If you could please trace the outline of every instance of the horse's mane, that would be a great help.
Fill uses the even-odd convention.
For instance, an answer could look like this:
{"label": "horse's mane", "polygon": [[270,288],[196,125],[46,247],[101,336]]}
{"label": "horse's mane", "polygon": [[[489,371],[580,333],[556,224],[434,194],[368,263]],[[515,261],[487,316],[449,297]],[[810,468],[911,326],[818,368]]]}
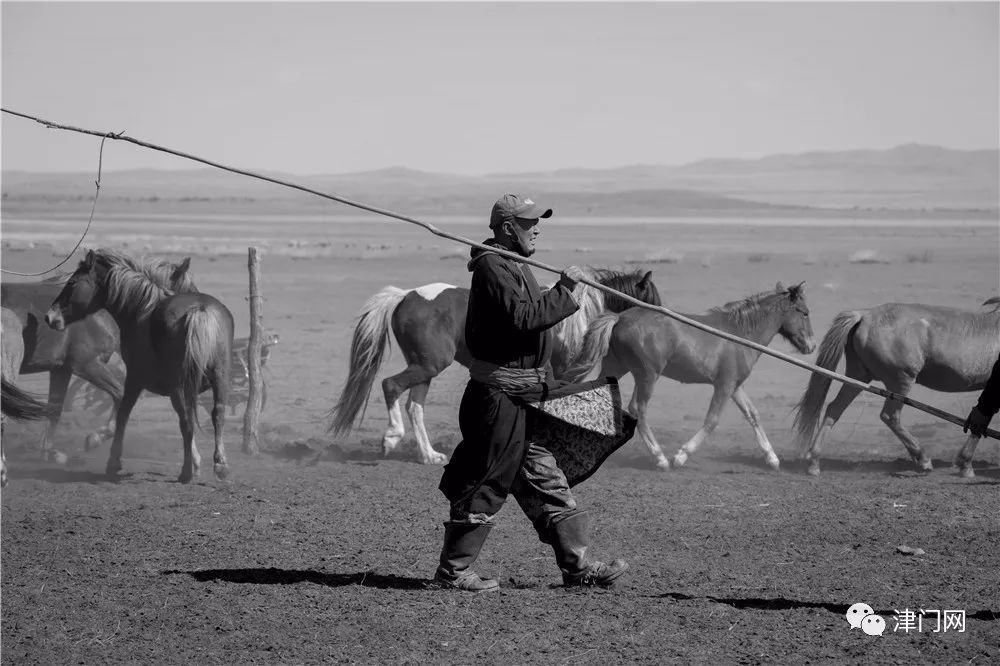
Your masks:
{"label": "horse's mane", "polygon": [[107,278],[108,304],[135,313],[139,320],[147,318],[162,299],[179,292],[196,291],[192,277],[185,273],[179,285],[170,286],[169,280],[176,266],[168,261],[160,259],[135,258],[113,249],[95,250],[96,257],[105,261],[109,267]]}
{"label": "horse's mane", "polygon": [[[621,311],[632,305],[619,297],[604,292],[581,282],[574,289],[574,295],[580,306],[575,313],[559,322],[555,328],[555,333],[562,341],[568,351],[570,359],[574,357],[581,347],[588,328],[591,322],[606,311]],[[625,271],[587,267],[582,269],[589,279],[641,300],[642,295],[636,291],[636,284],[642,279],[644,272],[640,269]]]}
{"label": "horse's mane", "polygon": [[788,290],[777,292],[772,290],[754,294],[739,300],[729,302],[721,306],[712,308],[709,312],[724,315],[730,323],[744,330],[751,330],[755,327],[773,311],[776,303],[781,302],[777,299],[787,300],[790,294]]}
{"label": "horse's mane", "polygon": [[[642,279],[645,273],[644,269],[638,268],[628,271],[623,271],[611,269],[596,269],[587,267],[593,274],[592,280],[637,299],[642,300],[642,295],[636,290],[636,286]],[[603,307],[606,311],[620,312],[632,306],[632,304],[618,296],[601,292],[604,300]]]}

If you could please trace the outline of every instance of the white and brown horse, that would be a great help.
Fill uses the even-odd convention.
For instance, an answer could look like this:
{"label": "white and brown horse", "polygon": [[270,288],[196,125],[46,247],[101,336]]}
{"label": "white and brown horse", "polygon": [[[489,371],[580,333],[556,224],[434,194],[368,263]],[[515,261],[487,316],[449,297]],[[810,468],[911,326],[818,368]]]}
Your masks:
{"label": "white and brown horse", "polygon": [[[360,414],[362,418],[372,386],[389,350],[391,329],[407,364],[405,370],[383,380],[382,386],[390,423],[382,439],[383,455],[396,449],[405,432],[400,405],[401,396],[408,391],[407,411],[419,449],[420,461],[425,464],[447,462],[447,456],[433,449],[424,424],[423,411],[431,380],[456,361],[467,367],[471,360],[464,338],[469,291],[443,282],[406,290],[389,286],[376,293],[363,306],[354,329],[348,377],[337,403],[330,411],[331,424],[329,430],[337,437],[349,434]],[[606,311],[621,311],[630,305],[625,300],[580,283],[576,288],[576,297],[581,306],[578,311],[554,327],[555,341],[551,363],[554,376],[560,378],[580,346],[589,322]],[[661,299],[649,271],[619,271],[608,269],[587,269],[592,280],[645,302],[658,305]]]}
{"label": "white and brown horse", "polygon": [[[574,382],[604,376],[621,377],[631,372],[635,380],[635,389],[628,409],[639,419],[637,429],[660,469],[667,470],[672,465],[657,442],[646,417],[656,381],[661,376],[690,384],[711,384],[714,390],[702,428],[674,455],[673,466],[680,466],[715,429],[727,398],[735,402],[751,426],[770,466],[777,470],[780,462],[760,424],[759,414],[742,386],[762,353],[677,321],[662,313],[636,307],[619,314],[602,315],[591,324],[579,355],[565,377]],[[815,345],[802,283],[786,289],[779,282],[775,290],[758,294],[714,308],[704,315],[684,315],[692,319],[765,346],[779,333],[802,354],[812,353]]]}
{"label": "white and brown horse", "polygon": [[[820,344],[817,365],[835,371],[841,357],[845,358],[847,376],[863,382],[880,381],[890,391],[906,397],[915,383],[944,393],[981,390],[985,384],[1000,350],[1000,300],[992,299],[983,304],[993,308],[976,311],[943,306],[890,303],[863,310],[844,311],[838,314]],[[821,421],[820,416],[832,379],[813,374],[797,407],[795,422],[798,443],[809,462],[809,474],[820,474],[819,452],[830,431],[862,389],[845,384],[827,407]],[[921,469],[929,472],[933,465],[916,439],[901,423],[902,402],[886,398],[879,417],[898,438]],[[974,476],[971,461],[978,438],[971,435],[955,460],[965,477]]]}

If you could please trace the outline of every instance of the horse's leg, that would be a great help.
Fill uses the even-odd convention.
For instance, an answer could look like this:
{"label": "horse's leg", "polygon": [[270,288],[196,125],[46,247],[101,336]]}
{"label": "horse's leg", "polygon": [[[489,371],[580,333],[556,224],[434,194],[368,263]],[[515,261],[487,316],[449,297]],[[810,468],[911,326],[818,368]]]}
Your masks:
{"label": "horse's leg", "polygon": [[633,375],[635,382],[635,389],[629,405],[629,410],[638,420],[636,428],[650,453],[656,461],[657,468],[661,470],[670,470],[670,463],[657,442],[652,430],[648,424],[646,417],[648,406],[658,377],[658,373],[644,369],[633,369]]}
{"label": "horse's leg", "polygon": [[[194,442],[194,412],[193,405],[188,405],[183,398],[180,391],[173,391],[170,396],[171,403],[178,417],[184,448],[182,469],[177,481],[183,484],[189,483],[198,474],[200,466],[200,458],[197,454]],[[198,457],[198,464],[194,461]]]}
{"label": "horse's leg", "polygon": [[[922,450],[918,441],[902,424],[900,415],[903,407],[903,402],[887,398],[883,405],[880,415],[881,420],[887,425],[900,440],[916,464],[924,471],[932,471],[933,467],[931,460]],[[909,393],[914,383],[914,379],[904,376],[884,380],[887,389],[904,397]]]}
{"label": "horse's leg", "polygon": [[63,453],[53,448],[53,442],[59,423],[72,373],[70,367],[60,367],[50,371],[49,383],[48,404],[49,413],[47,426],[44,431],[41,449],[42,459],[64,465],[68,457]]}
{"label": "horse's leg", "polygon": [[966,478],[974,478],[975,474],[972,465],[972,460],[977,446],[981,437],[969,433],[968,438],[956,457],[954,464],[960,468],[961,475]]}
{"label": "horse's leg", "polygon": [[732,393],[732,398],[746,419],[753,429],[757,439],[758,444],[765,453],[766,461],[769,466],[777,472],[779,469],[780,463],[779,459],[775,453],[769,440],[760,423],[760,419],[759,414],[749,397],[741,385]]}
{"label": "horse's leg", "polygon": [[[843,384],[834,399],[827,407],[821,424],[804,456],[809,463],[808,474],[815,476],[820,475],[820,462],[819,453],[825,441],[833,427],[841,417],[846,409],[863,389],[847,384]],[[864,367],[849,346],[845,354],[845,375],[866,383],[871,381],[873,376]]]}
{"label": "horse's leg", "polygon": [[116,475],[122,468],[121,459],[122,455],[124,434],[130,414],[140,396],[142,389],[138,384],[131,384],[126,380],[121,401],[117,410],[115,430],[105,471],[109,475]]}
{"label": "horse's leg", "polygon": [[[226,459],[223,438],[223,434],[226,417],[226,407],[227,397],[224,390],[227,386],[227,378],[216,368],[211,382],[213,401],[213,407],[211,412],[214,434],[214,443],[213,468],[216,478],[225,479],[229,473],[228,463]],[[201,462],[197,458],[197,451],[195,447],[196,464]],[[193,407],[191,413],[196,413]]]}
{"label": "horse's leg", "polygon": [[415,386],[410,389],[407,402],[407,412],[418,445],[421,464],[445,464],[449,458],[444,454],[433,449],[425,427],[424,418],[424,407],[430,383],[426,382]]}
{"label": "horse's leg", "polygon": [[405,428],[402,415],[402,411],[399,403],[402,393],[394,383],[388,383],[390,378],[383,380],[383,391],[385,398],[389,423],[382,440],[383,456],[387,455],[395,449],[405,434]]}
{"label": "horse's leg", "polygon": [[77,374],[98,388],[109,394],[113,404],[106,424],[99,430],[88,435],[85,439],[85,451],[98,447],[103,439],[113,435],[115,427],[115,417],[122,398],[122,385],[121,378],[109,368],[107,363],[94,359],[77,369]]}
{"label": "horse's leg", "polygon": [[733,388],[728,385],[716,385],[710,402],[708,411],[704,420],[702,428],[697,431],[693,437],[680,448],[673,458],[673,466],[682,466],[688,458],[717,427],[720,414],[725,404],[726,399],[733,395]]}
{"label": "horse's leg", "polygon": [[431,380],[440,372],[418,365],[410,364],[406,369],[399,373],[383,380],[382,386],[389,417],[389,426],[384,434],[382,443],[383,455],[387,455],[396,449],[405,432],[401,408],[399,402],[402,394],[416,386],[423,384],[429,385]]}

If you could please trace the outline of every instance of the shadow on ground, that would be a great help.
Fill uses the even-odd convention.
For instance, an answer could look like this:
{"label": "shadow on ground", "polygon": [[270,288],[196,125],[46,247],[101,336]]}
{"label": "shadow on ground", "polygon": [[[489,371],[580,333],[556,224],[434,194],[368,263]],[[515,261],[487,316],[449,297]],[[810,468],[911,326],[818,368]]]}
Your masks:
{"label": "shadow on ground", "polygon": [[163,576],[186,575],[200,582],[224,582],[240,584],[279,585],[288,585],[306,582],[335,587],[356,585],[381,589],[393,589],[412,590],[433,588],[434,584],[429,580],[367,572],[345,573],[328,573],[309,570],[297,570],[271,568],[222,569],[209,569],[189,571],[167,570],[162,572]]}

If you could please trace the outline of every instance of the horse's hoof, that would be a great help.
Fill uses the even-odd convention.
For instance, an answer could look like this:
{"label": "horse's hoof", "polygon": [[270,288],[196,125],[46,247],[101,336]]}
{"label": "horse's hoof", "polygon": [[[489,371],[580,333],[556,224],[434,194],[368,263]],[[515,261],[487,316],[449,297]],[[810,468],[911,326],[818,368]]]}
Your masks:
{"label": "horse's hoof", "polygon": [[[672,466],[669,460],[665,458],[657,462],[656,466],[658,470],[663,471],[669,471]],[[675,459],[674,466],[679,466]]]}
{"label": "horse's hoof", "polygon": [[59,451],[53,450],[47,450],[44,455],[44,460],[47,462],[52,462],[61,465],[65,465],[68,459],[67,455]]}
{"label": "horse's hoof", "polygon": [[121,471],[123,467],[119,464],[108,464],[105,471],[106,475],[110,477],[116,477]]}
{"label": "horse's hoof", "polygon": [[810,465],[807,470],[807,473],[811,476],[816,477],[820,476],[820,469],[818,465]]}
{"label": "horse's hoof", "polygon": [[925,459],[918,462],[921,471],[928,472],[933,472],[933,465],[930,459]]}
{"label": "horse's hoof", "polygon": [[961,475],[963,478],[970,479],[975,478],[975,473],[971,465],[961,468]]}
{"label": "horse's hoof", "polygon": [[448,457],[442,453],[434,451],[432,455],[422,460],[422,464],[431,464],[442,465],[448,463]]}
{"label": "horse's hoof", "polygon": [[686,463],[687,459],[686,455],[677,454],[673,457],[672,461],[663,460],[667,467],[681,467]]}
{"label": "horse's hoof", "polygon": [[780,471],[780,460],[776,457],[768,457],[766,460],[767,465],[774,471]]}
{"label": "horse's hoof", "polygon": [[194,477],[193,473],[186,471],[182,471],[178,477],[178,482],[182,484],[189,484]]}
{"label": "horse's hoof", "polygon": [[215,476],[219,479],[226,479],[229,475],[229,469],[227,463],[214,463],[214,470]]}
{"label": "horse's hoof", "polygon": [[102,437],[96,433],[91,433],[85,438],[84,449],[85,451],[89,451],[96,448],[100,445],[102,441]]}
{"label": "horse's hoof", "polygon": [[402,437],[398,436],[383,436],[382,445],[383,456],[387,456],[395,451]]}

